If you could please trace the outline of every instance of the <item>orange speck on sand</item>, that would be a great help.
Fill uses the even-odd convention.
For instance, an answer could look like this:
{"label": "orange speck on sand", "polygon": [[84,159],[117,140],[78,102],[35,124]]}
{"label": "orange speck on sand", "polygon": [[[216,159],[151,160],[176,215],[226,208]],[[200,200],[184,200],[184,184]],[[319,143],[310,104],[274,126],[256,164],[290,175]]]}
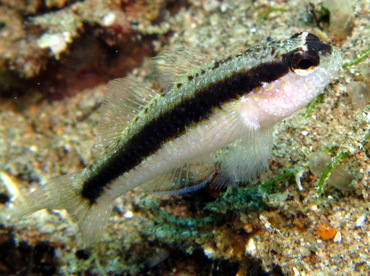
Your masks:
{"label": "orange speck on sand", "polygon": [[326,240],[334,238],[337,232],[337,229],[326,225],[324,224],[319,224],[316,231],[318,235],[319,235],[321,239]]}
{"label": "orange speck on sand", "polygon": [[56,128],[56,134],[60,135],[61,134],[63,133],[63,129],[62,128],[58,128],[57,130]]}

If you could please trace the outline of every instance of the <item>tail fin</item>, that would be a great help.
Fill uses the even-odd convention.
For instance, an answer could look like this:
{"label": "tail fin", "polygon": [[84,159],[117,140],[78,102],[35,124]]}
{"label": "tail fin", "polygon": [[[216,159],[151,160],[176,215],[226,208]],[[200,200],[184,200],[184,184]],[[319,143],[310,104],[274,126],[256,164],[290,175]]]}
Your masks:
{"label": "tail fin", "polygon": [[74,218],[78,225],[81,232],[83,243],[90,244],[97,241],[104,229],[111,211],[113,207],[114,201],[106,202],[99,202],[95,204],[91,204],[89,200],[83,198],[76,188],[76,177],[78,173],[55,178],[51,180],[48,184],[41,187],[27,196],[24,200],[17,200],[15,203],[15,208],[11,216],[12,218],[17,219],[21,218],[23,216],[28,215],[45,208],[54,209],[66,209],[70,215]]}

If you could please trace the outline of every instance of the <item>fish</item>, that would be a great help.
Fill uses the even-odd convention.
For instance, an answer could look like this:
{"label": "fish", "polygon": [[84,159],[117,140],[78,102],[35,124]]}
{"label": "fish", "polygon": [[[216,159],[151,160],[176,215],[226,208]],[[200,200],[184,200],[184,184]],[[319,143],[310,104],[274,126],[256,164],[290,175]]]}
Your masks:
{"label": "fish", "polygon": [[117,198],[134,189],[146,192],[167,193],[185,193],[201,188],[210,183],[216,187],[234,185],[251,180],[268,167],[268,160],[271,155],[273,126],[306,105],[314,98],[336,77],[342,62],[340,51],[329,42],[323,42],[315,35],[308,32],[295,33],[289,38],[255,46],[221,59],[215,59],[183,49],[163,52],[153,59],[154,71],[163,90],[159,93],[129,78],[122,78],[111,81],[107,86],[107,92],[101,108],[101,117],[99,127],[100,139],[99,143],[104,152],[97,160],[80,171],[53,179],[14,204],[13,218],[17,219],[45,208],[54,209],[66,209],[78,224],[83,242],[87,244],[97,242],[103,231]]}

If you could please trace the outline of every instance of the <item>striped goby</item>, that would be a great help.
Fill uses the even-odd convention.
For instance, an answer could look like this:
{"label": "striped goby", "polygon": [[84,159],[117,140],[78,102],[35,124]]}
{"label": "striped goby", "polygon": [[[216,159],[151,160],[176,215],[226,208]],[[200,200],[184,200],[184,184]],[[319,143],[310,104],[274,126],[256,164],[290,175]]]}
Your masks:
{"label": "striped goby", "polygon": [[137,187],[147,191],[163,192],[168,191],[186,192],[200,187],[209,182],[224,185],[250,180],[266,166],[271,150],[272,128],[276,123],[309,103],[335,76],[341,65],[341,57],[339,51],[329,43],[323,42],[316,36],[306,31],[294,35],[288,39],[257,46],[220,60],[211,60],[182,51],[166,52],[155,58],[158,77],[165,91],[159,94],[129,79],[118,79],[109,83],[106,97],[101,110],[102,116],[100,125],[101,139],[105,152],[100,158],[80,172],[54,179],[29,195],[26,199],[15,203],[14,217],[19,217],[44,208],[65,209],[78,221],[83,240],[87,243],[95,242],[105,226],[116,198]]}

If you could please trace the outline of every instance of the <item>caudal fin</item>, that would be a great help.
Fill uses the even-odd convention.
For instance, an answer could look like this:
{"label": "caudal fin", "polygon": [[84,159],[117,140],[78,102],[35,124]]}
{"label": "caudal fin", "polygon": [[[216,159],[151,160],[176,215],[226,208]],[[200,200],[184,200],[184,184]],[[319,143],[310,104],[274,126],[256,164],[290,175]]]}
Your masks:
{"label": "caudal fin", "polygon": [[15,203],[15,208],[11,215],[12,218],[17,219],[21,218],[23,216],[28,215],[45,208],[54,209],[66,209],[78,224],[81,234],[83,242],[87,244],[90,244],[97,241],[104,229],[113,206],[114,202],[99,202],[92,205],[89,200],[82,197],[78,191],[75,184],[78,173],[75,174],[58,177],[52,180],[47,184],[39,188],[30,194],[23,200],[17,200]]}

